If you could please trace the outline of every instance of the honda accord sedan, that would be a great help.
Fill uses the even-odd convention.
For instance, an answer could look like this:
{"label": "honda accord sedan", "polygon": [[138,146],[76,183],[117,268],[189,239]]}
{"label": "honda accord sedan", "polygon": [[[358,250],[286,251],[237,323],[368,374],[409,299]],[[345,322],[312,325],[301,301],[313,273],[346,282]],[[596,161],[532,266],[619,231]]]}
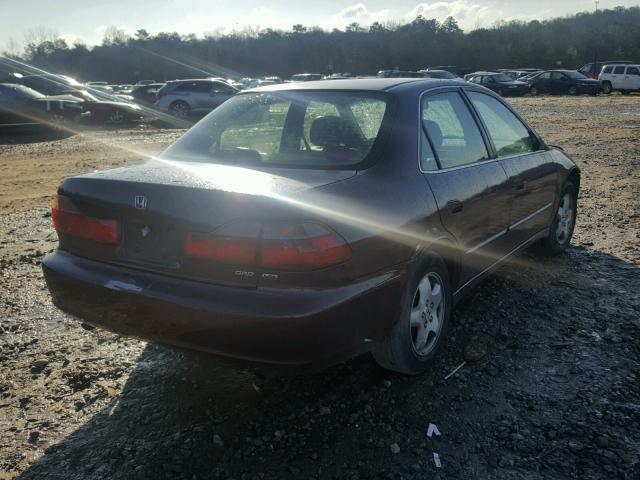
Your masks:
{"label": "honda accord sedan", "polygon": [[548,146],[504,100],[483,86],[449,80],[388,78],[281,84],[242,92],[215,109],[162,154],[137,165],[67,178],[52,200],[52,219],[59,238],[59,248],[43,261],[44,274],[55,305],[84,322],[143,339],[245,361],[303,369],[327,366],[369,351],[384,368],[416,375],[427,369],[444,346],[453,307],[460,298],[499,265],[536,242],[549,254],[558,254],[568,247],[575,224],[581,173],[563,149]]}

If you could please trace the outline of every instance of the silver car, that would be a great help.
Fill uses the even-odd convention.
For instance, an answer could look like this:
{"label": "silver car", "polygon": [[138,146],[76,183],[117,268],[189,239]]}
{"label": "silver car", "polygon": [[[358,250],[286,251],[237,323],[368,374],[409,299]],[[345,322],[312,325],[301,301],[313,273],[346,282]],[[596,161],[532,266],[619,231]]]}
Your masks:
{"label": "silver car", "polygon": [[209,112],[214,109],[239,91],[221,79],[189,79],[187,80],[181,80],[169,81],[157,93],[157,98],[155,104],[159,109],[172,115],[179,118],[186,118],[193,114],[204,114]]}

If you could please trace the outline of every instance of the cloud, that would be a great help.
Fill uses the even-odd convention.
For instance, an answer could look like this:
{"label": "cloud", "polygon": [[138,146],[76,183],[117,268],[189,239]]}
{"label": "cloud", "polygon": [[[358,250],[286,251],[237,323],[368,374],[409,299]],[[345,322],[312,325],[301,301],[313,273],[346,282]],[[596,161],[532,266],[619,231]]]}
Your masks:
{"label": "cloud", "polygon": [[73,45],[79,38],[76,34],[70,33],[65,33],[61,35],[60,34],[60,38],[64,40],[69,46]]}
{"label": "cloud", "polygon": [[384,9],[373,12],[368,10],[368,8],[362,3],[358,3],[345,8],[332,17],[332,27],[342,28],[354,22],[358,23],[364,26],[369,25],[375,22],[384,22],[388,20],[389,16],[389,9]]}
{"label": "cloud", "polygon": [[470,29],[488,22],[492,22],[500,18],[502,12],[490,5],[482,5],[465,0],[456,0],[449,2],[441,1],[430,3],[422,3],[417,5],[405,15],[405,20],[413,20],[419,15],[429,19],[435,18],[441,21],[450,16],[456,19],[463,29]]}

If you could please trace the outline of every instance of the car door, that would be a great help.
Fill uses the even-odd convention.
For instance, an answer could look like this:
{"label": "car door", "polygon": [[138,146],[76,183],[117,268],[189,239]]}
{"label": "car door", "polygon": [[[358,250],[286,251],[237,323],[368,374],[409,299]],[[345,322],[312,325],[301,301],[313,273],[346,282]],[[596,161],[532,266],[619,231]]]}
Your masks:
{"label": "car door", "polygon": [[611,75],[611,82],[614,89],[619,90],[625,90],[625,79],[624,79],[626,67],[624,65],[620,66],[614,66],[613,71]]}
{"label": "car door", "polygon": [[524,122],[504,103],[494,97],[478,91],[466,91],[467,95],[475,109],[486,131],[496,155],[508,176],[513,197],[510,216],[508,237],[512,245],[519,246],[540,232],[548,228],[551,222],[557,183],[557,171],[549,160],[544,145]]}
{"label": "car door", "polygon": [[555,72],[551,72],[551,78],[550,82],[551,86],[551,90],[550,93],[556,94],[560,94],[567,93],[571,83],[569,79],[566,75],[561,72],[553,71]]}
{"label": "car door", "polygon": [[485,271],[508,252],[510,247],[506,242],[506,233],[510,217],[510,204],[512,197],[506,173],[498,161],[492,160],[486,139],[466,100],[458,88],[426,95],[421,100],[421,168],[436,200],[444,228],[456,239],[461,260],[460,285],[464,285]]}
{"label": "car door", "polygon": [[551,72],[544,72],[538,76],[534,84],[540,93],[552,93]]}
{"label": "car door", "polygon": [[624,90],[640,90],[640,69],[636,66],[628,66],[625,73]]}
{"label": "car door", "polygon": [[215,81],[210,84],[209,93],[207,99],[207,109],[213,110],[225,101],[231,97],[235,90],[230,87],[222,82]]}

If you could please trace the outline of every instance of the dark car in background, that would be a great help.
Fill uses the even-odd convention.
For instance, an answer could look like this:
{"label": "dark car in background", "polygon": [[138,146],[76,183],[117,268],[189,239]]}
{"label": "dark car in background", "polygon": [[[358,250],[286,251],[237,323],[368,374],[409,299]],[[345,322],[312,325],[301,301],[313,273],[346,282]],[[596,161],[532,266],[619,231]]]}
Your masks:
{"label": "dark car in background", "polygon": [[152,105],[156,101],[157,93],[165,84],[163,83],[151,83],[153,84],[148,84],[134,87],[129,94],[133,98],[136,103],[144,105]]}
{"label": "dark car in background", "polygon": [[467,81],[481,85],[493,91],[501,96],[522,96],[529,93],[529,84],[525,82],[514,80],[510,77],[502,73],[490,72],[479,72],[469,77]]}
{"label": "dark car in background", "polygon": [[423,373],[444,346],[453,305],[505,260],[538,241],[550,255],[568,247],[575,223],[580,171],[563,150],[548,146],[516,112],[495,93],[474,84],[456,81],[376,78],[278,85],[238,94],[213,111],[158,157],[142,164],[67,178],[52,201],[52,220],[59,237],[58,249],[43,260],[44,275],[55,305],[84,321],[127,335],[241,360],[298,368],[327,366],[368,350],[385,368],[409,374]]}
{"label": "dark car in background", "polygon": [[193,114],[200,115],[208,113],[236,94],[239,90],[222,79],[212,78],[210,79],[190,79],[169,81],[157,91],[155,107],[180,119],[186,119]]}
{"label": "dark car in background", "polygon": [[590,79],[578,72],[573,70],[552,70],[543,72],[527,80],[530,87],[530,93],[535,96],[542,93],[551,94],[563,94],[574,95],[583,94],[596,95],[602,91],[602,87],[600,81]]}
{"label": "dark car in background", "polygon": [[83,102],[83,108],[85,112],[90,112],[91,120],[96,122],[118,124],[141,118],[142,112],[139,106],[121,97],[97,90],[88,91],[88,87],[65,75],[49,74],[18,76],[16,82],[29,87],[45,95],[66,96]]}
{"label": "dark car in background", "polygon": [[23,85],[7,83],[0,83],[0,127],[35,125],[42,124],[53,126],[67,122],[79,120],[83,113],[83,106],[81,101],[62,97],[44,95]]}

